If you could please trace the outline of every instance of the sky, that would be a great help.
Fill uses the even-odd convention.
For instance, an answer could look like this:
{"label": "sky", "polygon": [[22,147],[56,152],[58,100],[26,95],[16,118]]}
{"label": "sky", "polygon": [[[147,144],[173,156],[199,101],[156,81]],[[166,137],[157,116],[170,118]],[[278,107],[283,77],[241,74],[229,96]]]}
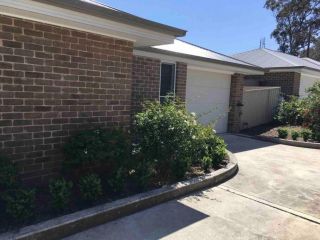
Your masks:
{"label": "sky", "polygon": [[126,12],[151,20],[183,29],[188,31],[187,36],[181,39],[224,54],[232,54],[253,49],[258,48],[260,39],[266,37],[266,47],[272,49],[277,49],[278,46],[274,39],[269,38],[271,33],[275,27],[276,23],[272,12],[264,8],[265,0],[97,0],[97,1]]}

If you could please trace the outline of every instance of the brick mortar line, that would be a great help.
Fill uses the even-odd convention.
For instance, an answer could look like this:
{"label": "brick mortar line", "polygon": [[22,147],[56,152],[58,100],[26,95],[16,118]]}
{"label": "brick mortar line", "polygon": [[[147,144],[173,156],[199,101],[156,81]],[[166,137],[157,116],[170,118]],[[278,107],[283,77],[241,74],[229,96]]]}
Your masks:
{"label": "brick mortar line", "polygon": [[223,186],[219,186],[216,188],[219,188],[223,190],[251,200],[262,204],[281,211],[295,216],[300,218],[320,225],[320,219],[304,213],[285,207],[257,197],[253,195],[246,194],[229,187]]}

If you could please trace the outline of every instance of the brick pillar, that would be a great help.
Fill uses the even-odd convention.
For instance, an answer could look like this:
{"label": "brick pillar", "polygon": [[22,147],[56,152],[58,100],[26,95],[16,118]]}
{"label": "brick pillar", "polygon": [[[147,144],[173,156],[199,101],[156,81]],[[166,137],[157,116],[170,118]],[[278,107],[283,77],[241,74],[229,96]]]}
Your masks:
{"label": "brick pillar", "polygon": [[228,118],[228,131],[232,133],[236,133],[240,131],[241,123],[242,107],[243,93],[244,79],[244,75],[240,74],[233,74],[231,78],[230,96],[230,100],[229,107],[230,105],[230,110]]}
{"label": "brick pillar", "polygon": [[177,62],[176,67],[177,67],[176,74],[176,96],[180,98],[183,101],[185,101],[186,95],[186,89],[187,71],[187,63]]}

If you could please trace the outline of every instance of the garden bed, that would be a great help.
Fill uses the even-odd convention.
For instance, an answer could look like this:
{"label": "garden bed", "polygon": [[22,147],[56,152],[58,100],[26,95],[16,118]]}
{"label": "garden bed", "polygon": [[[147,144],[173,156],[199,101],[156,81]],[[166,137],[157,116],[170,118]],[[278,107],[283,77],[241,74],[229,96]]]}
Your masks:
{"label": "garden bed", "polygon": [[207,187],[211,187],[227,180],[236,174],[238,168],[236,158],[229,152],[226,160],[224,161],[227,163],[224,167],[206,174],[197,172],[195,174],[199,177],[192,177],[191,179],[192,173],[189,177],[189,179],[174,184],[162,186],[163,187],[111,202],[103,204],[70,214],[58,217],[50,220],[26,227],[20,229],[14,232],[8,232],[0,235],[0,239],[17,239],[21,240],[34,239],[60,239],[67,236],[115,219],[164,202]]}
{"label": "garden bed", "polygon": [[[263,125],[256,127],[252,128],[241,131],[241,134],[246,135],[248,135],[260,140],[273,142],[276,143],[294,146],[301,147],[320,149],[320,143],[311,139],[304,141],[303,137],[300,135],[295,141],[292,137],[292,132],[296,132],[300,133],[304,131],[306,129],[300,126],[288,126],[280,125],[276,123],[272,123],[270,124]],[[288,135],[285,139],[283,138],[279,138],[279,135],[278,130],[281,129],[285,129],[288,131]]]}

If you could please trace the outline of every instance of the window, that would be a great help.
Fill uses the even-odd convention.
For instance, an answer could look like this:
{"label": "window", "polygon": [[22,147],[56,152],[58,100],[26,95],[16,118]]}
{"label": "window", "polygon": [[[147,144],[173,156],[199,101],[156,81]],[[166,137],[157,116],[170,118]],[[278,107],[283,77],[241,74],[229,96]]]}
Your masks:
{"label": "window", "polygon": [[163,102],[164,98],[169,94],[171,94],[175,95],[175,91],[176,75],[176,68],[175,64],[169,63],[162,63],[161,66],[161,73],[160,92],[160,102]]}

